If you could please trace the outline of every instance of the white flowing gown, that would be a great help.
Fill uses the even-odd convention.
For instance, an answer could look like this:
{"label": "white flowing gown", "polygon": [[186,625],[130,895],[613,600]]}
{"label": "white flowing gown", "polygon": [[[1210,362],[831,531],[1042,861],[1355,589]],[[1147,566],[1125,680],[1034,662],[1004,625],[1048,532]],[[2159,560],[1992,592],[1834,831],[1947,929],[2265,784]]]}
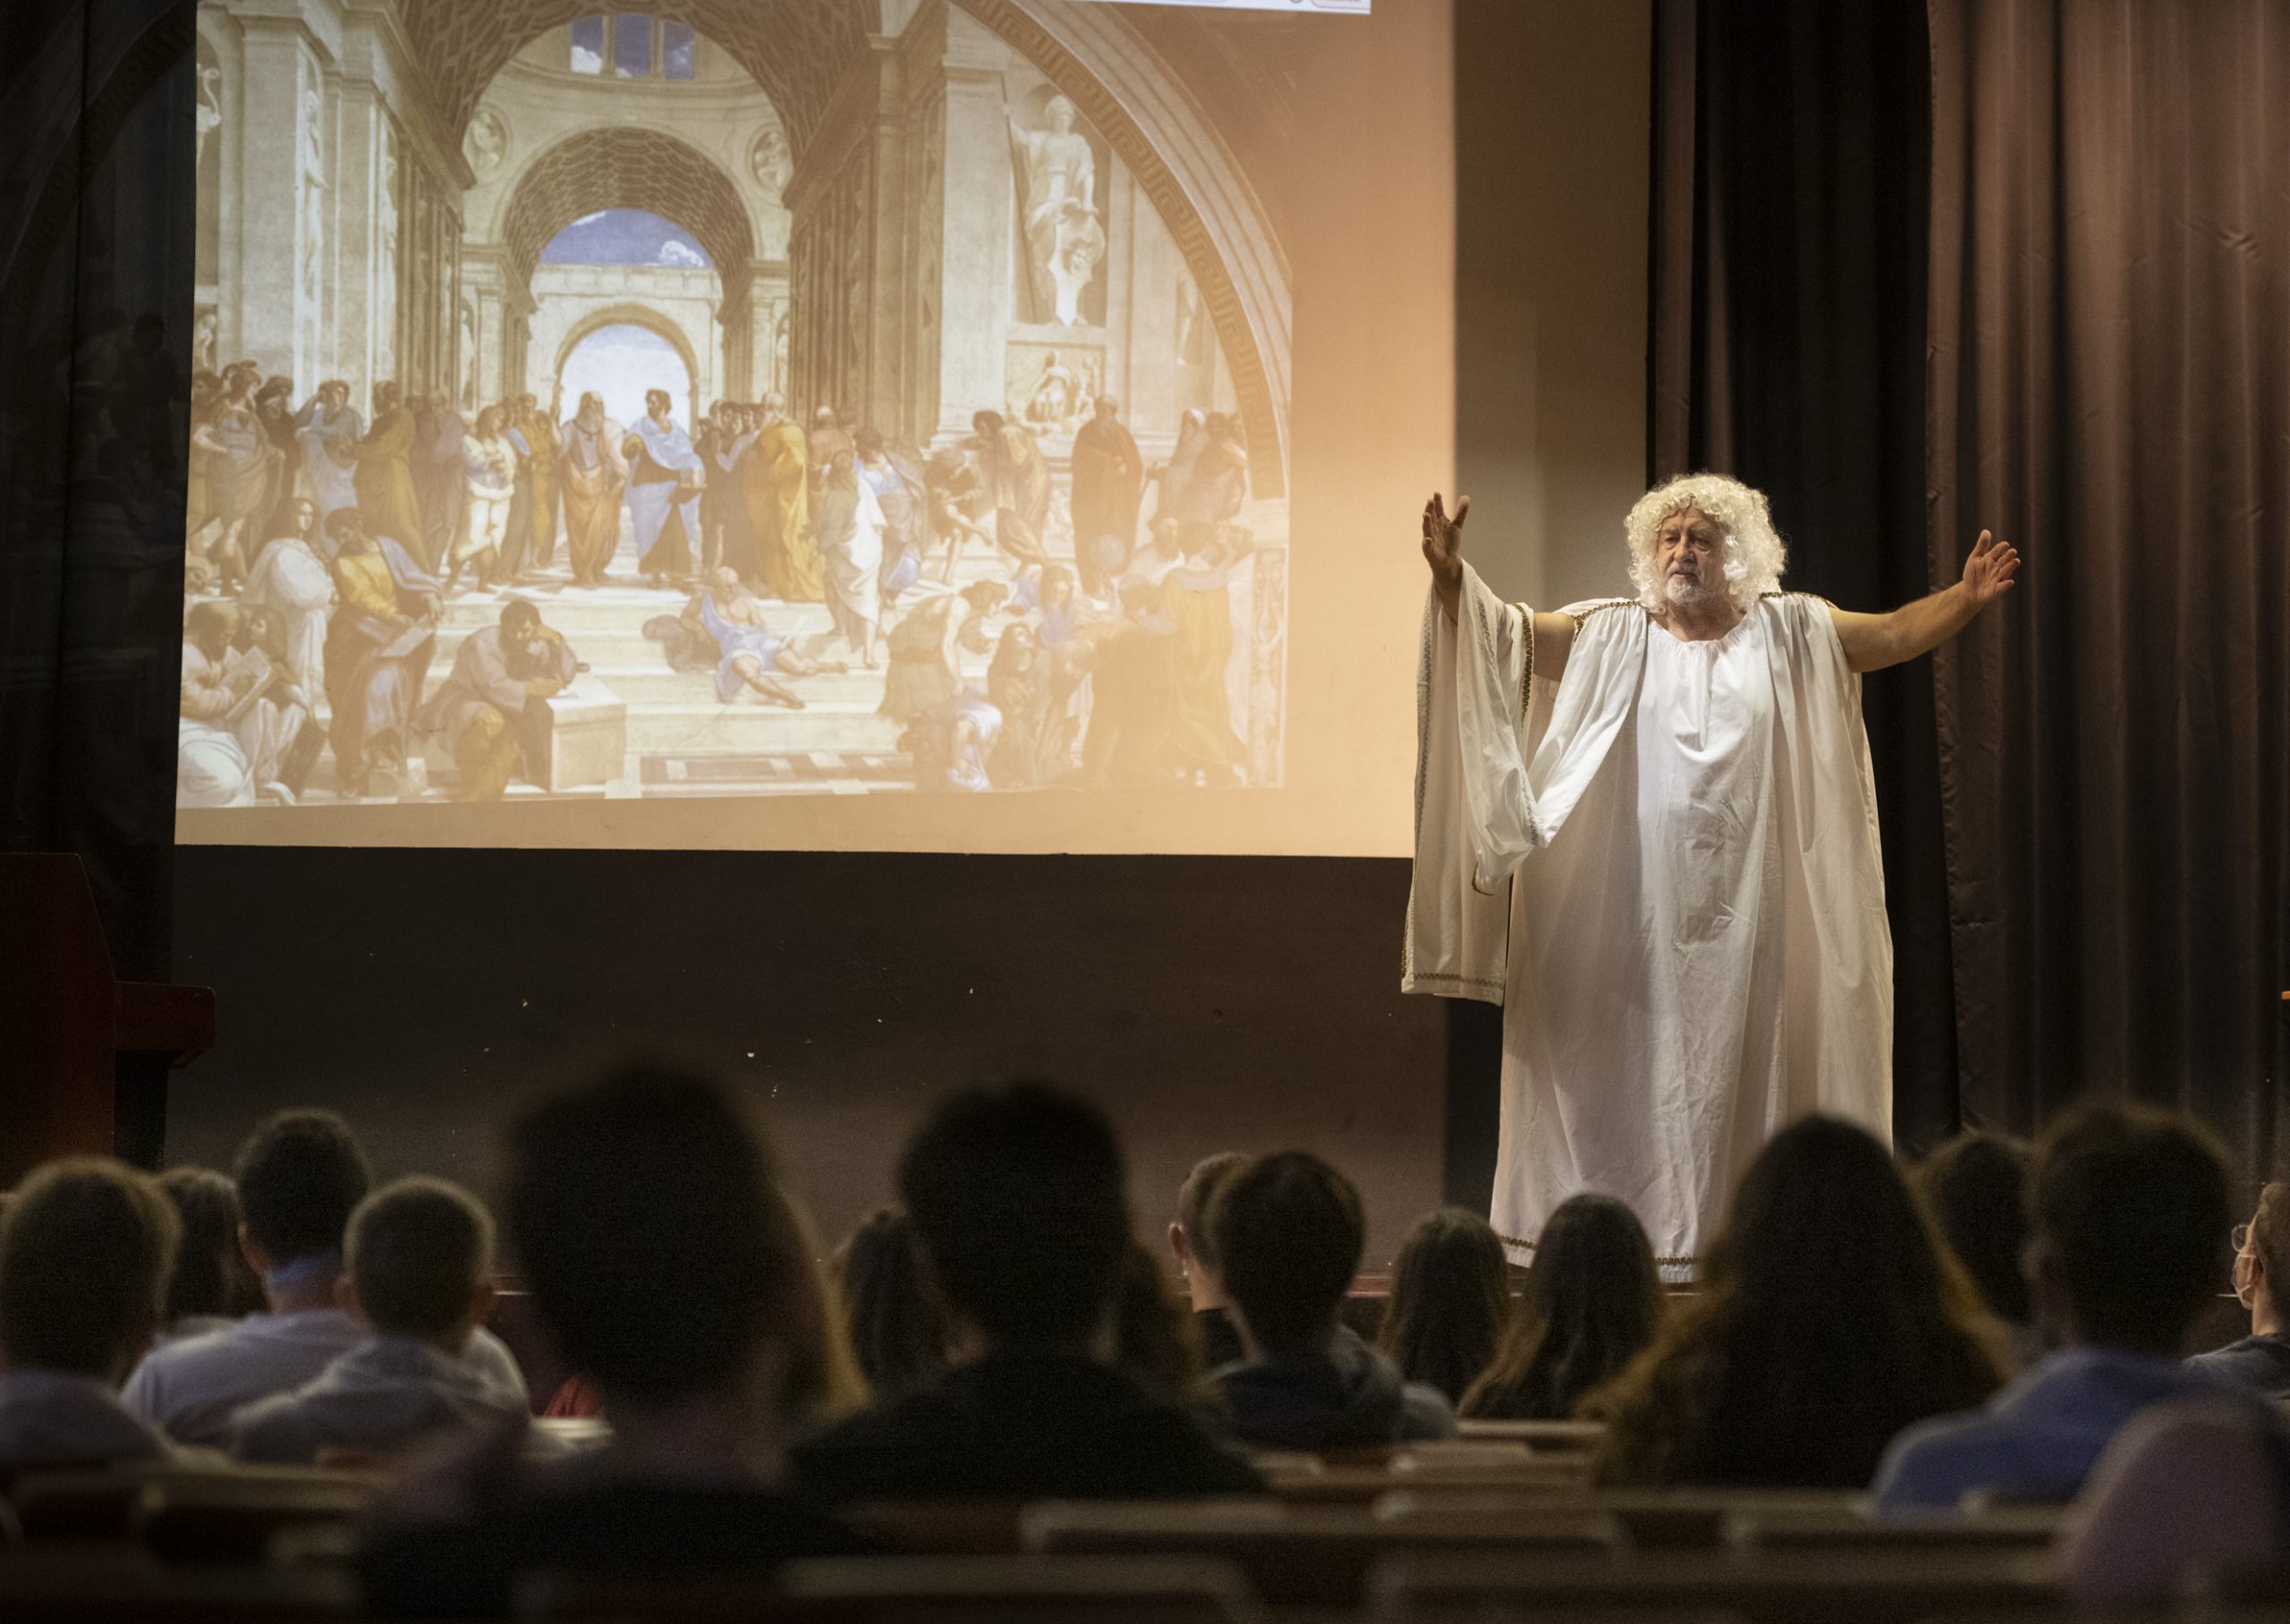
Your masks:
{"label": "white flowing gown", "polygon": [[1466,564],[1459,626],[1427,600],[1420,681],[1417,847],[1403,967],[1403,990],[1478,998],[1505,1005],[1501,1129],[1491,1223],[1522,1259],[1556,1205],[1583,1190],[1619,1197],[1642,1218],[1667,1274],[1682,1276],[1714,1233],[1738,1176],[1774,1131],[1810,1112],[1845,1117],[1889,1142],[1892,980],[1874,793],[1859,691],[1822,599],[1770,594],[1722,639],[1688,644],[1667,633],[1634,599],[1571,606],[1578,628],[1559,682],[1535,672],[1531,611],[1500,603]]}

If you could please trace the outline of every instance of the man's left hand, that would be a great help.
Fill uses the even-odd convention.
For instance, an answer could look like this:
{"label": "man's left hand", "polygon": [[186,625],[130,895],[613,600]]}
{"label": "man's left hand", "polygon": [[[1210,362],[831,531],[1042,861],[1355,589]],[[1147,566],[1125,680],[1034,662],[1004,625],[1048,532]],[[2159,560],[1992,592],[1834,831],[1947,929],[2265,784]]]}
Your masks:
{"label": "man's left hand", "polygon": [[1975,609],[1982,607],[2011,588],[2021,561],[2019,554],[2012,545],[1994,539],[1990,531],[1983,530],[1965,562],[1962,581]]}

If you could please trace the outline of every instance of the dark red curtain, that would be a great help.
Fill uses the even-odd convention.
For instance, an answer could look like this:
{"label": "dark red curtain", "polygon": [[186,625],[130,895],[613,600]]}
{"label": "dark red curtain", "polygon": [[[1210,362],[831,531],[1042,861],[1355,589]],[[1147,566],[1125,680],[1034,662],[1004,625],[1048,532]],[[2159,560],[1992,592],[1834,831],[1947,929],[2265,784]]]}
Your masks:
{"label": "dark red curtain", "polygon": [[88,863],[117,969],[128,978],[164,978],[169,953],[174,775],[181,639],[186,421],[192,298],[193,4],[190,0],[0,0],[0,850],[77,850]]}
{"label": "dark red curtain", "polygon": [[2225,1132],[2260,1174],[2279,1167],[2290,788],[2290,9],[2270,0],[1930,0],[1933,126],[1928,438],[1931,571],[1948,576],[1983,525],[2016,540],[2029,559],[2021,588],[1938,661],[1938,716],[1963,1111],[1969,1122],[2029,1129],[2085,1090],[2189,1105]]}
{"label": "dark red curtain", "polygon": [[[1787,583],[1855,609],[1885,609],[1928,592],[1924,477],[1925,272],[1930,85],[1922,12],[1898,0],[1807,0],[1752,5],[1718,0],[1658,0],[1656,22],[1649,402],[1650,479],[1701,468],[1726,471],[1766,491],[1791,550]],[[1957,1128],[1955,1029],[1931,667],[1920,662],[1870,677],[1863,693],[1879,791],[1888,905],[1896,948],[1895,1128],[1904,1145],[1926,1145]]]}

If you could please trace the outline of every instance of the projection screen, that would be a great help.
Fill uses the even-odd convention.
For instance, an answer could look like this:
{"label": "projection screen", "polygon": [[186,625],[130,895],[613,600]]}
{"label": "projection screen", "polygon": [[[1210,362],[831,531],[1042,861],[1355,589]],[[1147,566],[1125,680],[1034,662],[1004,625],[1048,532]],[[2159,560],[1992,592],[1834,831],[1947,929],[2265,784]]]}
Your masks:
{"label": "projection screen", "polygon": [[203,0],[198,18],[197,277],[177,837],[218,843],[1388,854],[1407,850],[1421,564],[1412,532],[1424,491],[1452,467],[1454,162],[1446,0],[703,0],[598,11],[557,0]]}

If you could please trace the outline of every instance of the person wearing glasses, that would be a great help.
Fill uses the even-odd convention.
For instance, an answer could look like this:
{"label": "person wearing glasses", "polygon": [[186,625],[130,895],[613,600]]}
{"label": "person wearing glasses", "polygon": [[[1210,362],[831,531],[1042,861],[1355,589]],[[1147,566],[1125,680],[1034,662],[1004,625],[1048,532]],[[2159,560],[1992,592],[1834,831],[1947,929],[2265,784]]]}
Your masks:
{"label": "person wearing glasses", "polygon": [[2277,1282],[2290,1281],[2290,1185],[2277,1180],[2264,1186],[2253,1218],[2234,1231],[2233,1284],[2238,1299],[2250,1315],[2251,1334],[2224,1348],[2194,1357],[2189,1363],[2206,1371],[2235,1378],[2277,1400],[2290,1398],[2290,1341]]}

